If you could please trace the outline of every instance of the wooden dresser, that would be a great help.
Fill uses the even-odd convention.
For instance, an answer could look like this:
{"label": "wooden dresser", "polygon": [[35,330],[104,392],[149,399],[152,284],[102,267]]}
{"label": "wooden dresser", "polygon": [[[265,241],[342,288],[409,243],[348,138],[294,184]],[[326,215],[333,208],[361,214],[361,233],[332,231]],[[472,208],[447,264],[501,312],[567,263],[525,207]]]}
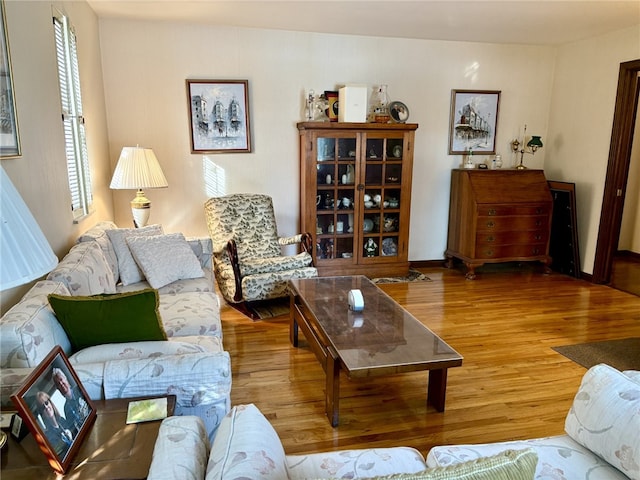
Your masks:
{"label": "wooden dresser", "polygon": [[456,169],[452,171],[447,250],[445,254],[448,266],[452,268],[454,257],[462,260],[467,267],[466,279],[475,279],[475,269],[483,264],[513,261],[542,261],[545,265],[545,272],[550,272],[549,242],[553,201],[543,170],[474,170]]}

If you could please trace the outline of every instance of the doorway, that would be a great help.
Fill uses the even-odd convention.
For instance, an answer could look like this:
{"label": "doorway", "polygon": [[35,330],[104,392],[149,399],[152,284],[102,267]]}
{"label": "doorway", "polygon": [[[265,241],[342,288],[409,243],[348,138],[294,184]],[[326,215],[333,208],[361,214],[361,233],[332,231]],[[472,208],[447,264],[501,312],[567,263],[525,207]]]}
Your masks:
{"label": "doorway", "polygon": [[638,99],[640,60],[621,63],[616,99],[609,156],[595,257],[592,279],[593,283],[610,284],[614,260],[618,247],[630,162]]}

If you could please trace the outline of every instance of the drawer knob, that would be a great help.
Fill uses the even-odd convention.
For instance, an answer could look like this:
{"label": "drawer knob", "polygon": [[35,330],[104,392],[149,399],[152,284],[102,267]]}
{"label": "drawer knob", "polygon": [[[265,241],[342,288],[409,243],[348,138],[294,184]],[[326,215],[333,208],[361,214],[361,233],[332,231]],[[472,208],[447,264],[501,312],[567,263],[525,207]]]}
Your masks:
{"label": "drawer knob", "polygon": [[488,236],[486,239],[487,242],[494,242],[495,240],[496,239],[492,236]]}
{"label": "drawer knob", "polygon": [[496,215],[496,210],[492,208],[493,209],[489,209],[488,213],[491,217],[492,216]]}
{"label": "drawer knob", "polygon": [[496,224],[492,221],[488,221],[486,225],[488,226],[486,227],[493,228],[495,225]]}
{"label": "drawer knob", "polygon": [[487,250],[486,253],[486,257],[492,257],[494,253],[493,252],[492,250]]}

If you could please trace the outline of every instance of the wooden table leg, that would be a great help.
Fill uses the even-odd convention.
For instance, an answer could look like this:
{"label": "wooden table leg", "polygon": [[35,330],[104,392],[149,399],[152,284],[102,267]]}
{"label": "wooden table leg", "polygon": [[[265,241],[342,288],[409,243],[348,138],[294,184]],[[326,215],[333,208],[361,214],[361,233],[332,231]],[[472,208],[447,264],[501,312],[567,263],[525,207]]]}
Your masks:
{"label": "wooden table leg", "polygon": [[325,407],[327,416],[332,426],[333,427],[337,427],[339,422],[339,394],[340,366],[337,353],[331,348],[327,348],[326,381],[326,388]]}
{"label": "wooden table leg", "polygon": [[429,370],[428,388],[427,395],[427,403],[431,403],[439,412],[443,412],[445,408],[446,386],[448,369],[444,368],[445,369],[439,369]]}
{"label": "wooden table leg", "polygon": [[296,313],[295,296],[291,294],[290,299],[290,342],[294,347],[298,347],[298,324],[296,320]]}

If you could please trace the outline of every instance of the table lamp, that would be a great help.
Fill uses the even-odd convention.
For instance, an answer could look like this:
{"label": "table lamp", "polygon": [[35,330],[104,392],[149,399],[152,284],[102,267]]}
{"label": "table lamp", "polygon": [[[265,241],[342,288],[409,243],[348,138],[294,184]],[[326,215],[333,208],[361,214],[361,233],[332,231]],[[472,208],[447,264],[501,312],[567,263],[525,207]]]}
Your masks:
{"label": "table lamp", "polygon": [[541,136],[532,136],[530,140],[525,145],[526,137],[526,132],[527,126],[525,125],[524,129],[524,133],[522,143],[517,138],[511,142],[512,150],[517,153],[520,153],[520,159],[519,163],[515,168],[519,170],[523,170],[528,168],[523,164],[523,158],[525,153],[528,153],[534,155],[538,149],[543,147],[543,144],[541,140]]}
{"label": "table lamp", "polygon": [[58,260],[39,226],[3,168],[0,169],[0,291],[5,290],[19,286],[41,277],[52,270],[57,264]]}
{"label": "table lamp", "polygon": [[123,147],[110,184],[110,189],[137,189],[136,197],[131,202],[131,206],[135,228],[144,227],[149,219],[151,202],[145,196],[143,189],[168,187],[167,181],[152,149],[138,146],[134,147]]}

